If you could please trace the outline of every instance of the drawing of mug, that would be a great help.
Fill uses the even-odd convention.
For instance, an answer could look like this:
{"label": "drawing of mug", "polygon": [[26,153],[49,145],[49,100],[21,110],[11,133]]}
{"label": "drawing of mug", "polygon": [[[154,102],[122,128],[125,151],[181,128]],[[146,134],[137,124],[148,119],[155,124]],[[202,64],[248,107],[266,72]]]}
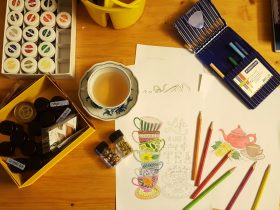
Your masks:
{"label": "drawing of mug", "polygon": [[162,122],[156,118],[148,116],[144,116],[146,117],[135,117],[133,121],[135,126],[140,130],[151,131],[156,131],[160,129]]}
{"label": "drawing of mug", "polygon": [[157,184],[158,180],[158,176],[139,176],[136,178],[137,177],[133,177],[131,181],[133,185],[140,187],[144,192],[150,192],[154,187]]}
{"label": "drawing of mug", "polygon": [[134,149],[133,154],[134,158],[138,161],[142,163],[145,162],[151,162],[158,161],[160,156],[160,152],[145,151],[135,150]]}
{"label": "drawing of mug", "polygon": [[247,144],[246,147],[247,154],[252,157],[255,157],[261,155],[263,153],[263,149],[261,149],[260,145],[254,144]]}
{"label": "drawing of mug", "polygon": [[142,151],[146,151],[159,152],[164,148],[165,144],[165,140],[163,139],[155,139],[153,140],[148,142],[140,143],[139,145],[139,149]]}
{"label": "drawing of mug", "polygon": [[135,171],[136,176],[155,176],[159,174],[159,169],[153,168],[136,168]]}
{"label": "drawing of mug", "polygon": [[152,162],[143,162],[141,163],[141,167],[144,169],[154,169],[159,170],[163,167],[164,163],[161,161],[156,161]]}
{"label": "drawing of mug", "polygon": [[[134,131],[132,132],[132,136],[133,140],[137,143],[141,143],[153,140],[154,139],[158,139],[160,136],[160,131],[143,131],[139,130],[141,131]],[[137,132],[138,134],[138,141],[137,139],[136,134]]]}

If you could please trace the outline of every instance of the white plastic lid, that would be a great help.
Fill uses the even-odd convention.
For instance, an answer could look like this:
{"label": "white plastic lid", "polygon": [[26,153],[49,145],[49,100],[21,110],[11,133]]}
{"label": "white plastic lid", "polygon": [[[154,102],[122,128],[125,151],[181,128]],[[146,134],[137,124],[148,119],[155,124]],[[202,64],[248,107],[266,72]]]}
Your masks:
{"label": "white plastic lid", "polygon": [[41,7],[44,11],[48,11],[55,12],[57,8],[57,5],[56,0],[42,0],[41,3]]}
{"label": "white plastic lid", "polygon": [[36,42],[38,41],[39,33],[37,28],[33,26],[29,26],[23,29],[23,38],[28,42]]}
{"label": "white plastic lid", "polygon": [[7,38],[11,41],[18,42],[21,40],[22,36],[22,29],[21,31],[20,27],[16,26],[11,26],[7,28],[6,34]]}
{"label": "white plastic lid", "polygon": [[71,15],[67,12],[60,12],[57,16],[56,20],[59,27],[65,29],[70,27],[71,25]]}
{"label": "white plastic lid", "polygon": [[20,64],[19,60],[18,60],[15,58],[9,58],[5,60],[4,63],[4,71],[8,73],[15,74],[19,72],[20,68]]}
{"label": "white plastic lid", "polygon": [[21,52],[21,46],[16,42],[10,42],[6,44],[5,48],[5,52],[8,57],[17,58],[20,56]]}
{"label": "white plastic lid", "polygon": [[55,65],[54,61],[51,58],[47,57],[43,57],[45,58],[41,58],[38,63],[38,69],[43,73],[54,73],[55,69]]}
{"label": "white plastic lid", "polygon": [[23,16],[21,12],[15,11],[11,11],[13,12],[8,13],[7,18],[8,23],[13,26],[21,26],[23,22]]}
{"label": "white plastic lid", "polygon": [[22,54],[26,57],[36,57],[37,55],[37,45],[35,43],[31,42],[27,42],[23,44],[22,47]]}
{"label": "white plastic lid", "polygon": [[25,8],[30,11],[37,12],[39,12],[41,7],[40,4],[40,0],[25,0]]}
{"label": "white plastic lid", "polygon": [[21,67],[22,71],[28,74],[32,74],[36,73],[37,69],[37,62],[34,58],[30,57],[28,57],[24,58],[21,62]]}
{"label": "white plastic lid", "polygon": [[48,26],[44,26],[46,27],[42,27],[39,32],[39,36],[42,41],[49,42],[53,42],[55,40],[56,36],[56,34],[54,30],[52,30],[54,29]]}
{"label": "white plastic lid", "polygon": [[54,27],[56,22],[56,19],[54,13],[49,11],[46,11],[42,13],[40,17],[40,21],[43,26],[45,26]]}
{"label": "white plastic lid", "polygon": [[15,11],[22,12],[24,8],[24,0],[9,0],[8,3],[8,5],[10,9]]}
{"label": "white plastic lid", "polygon": [[39,54],[43,57],[53,57],[55,54],[55,48],[52,43],[48,42],[43,42],[39,44],[38,50]]}
{"label": "white plastic lid", "polygon": [[40,21],[38,20],[40,19],[38,14],[37,12],[29,11],[24,15],[24,20],[25,24],[29,26],[33,26],[37,27],[38,26]]}

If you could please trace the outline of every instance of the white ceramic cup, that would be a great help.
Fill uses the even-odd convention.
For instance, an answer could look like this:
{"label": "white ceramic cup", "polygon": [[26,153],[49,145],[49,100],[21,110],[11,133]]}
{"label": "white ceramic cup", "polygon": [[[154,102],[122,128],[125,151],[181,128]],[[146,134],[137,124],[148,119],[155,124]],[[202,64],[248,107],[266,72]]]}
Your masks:
{"label": "white ceramic cup", "polygon": [[123,66],[116,65],[112,63],[111,65],[97,65],[93,67],[93,71],[89,77],[87,84],[87,92],[91,100],[97,105],[103,108],[115,108],[120,106],[126,102],[129,97],[131,93],[131,80],[125,70]]}

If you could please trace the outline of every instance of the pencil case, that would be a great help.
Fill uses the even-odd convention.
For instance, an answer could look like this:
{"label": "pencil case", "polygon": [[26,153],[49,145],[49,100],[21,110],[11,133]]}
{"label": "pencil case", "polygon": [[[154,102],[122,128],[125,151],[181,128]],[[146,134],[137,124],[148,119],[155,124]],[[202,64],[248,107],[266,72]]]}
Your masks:
{"label": "pencil case", "polygon": [[253,109],[259,105],[269,94],[279,86],[280,82],[280,76],[276,70],[252,47],[230,27],[228,26],[215,7],[209,0],[200,0],[182,16],[176,20],[174,26],[181,36],[185,43],[185,47],[195,55],[208,69],[225,82],[225,83],[230,89],[236,95],[251,109]]}

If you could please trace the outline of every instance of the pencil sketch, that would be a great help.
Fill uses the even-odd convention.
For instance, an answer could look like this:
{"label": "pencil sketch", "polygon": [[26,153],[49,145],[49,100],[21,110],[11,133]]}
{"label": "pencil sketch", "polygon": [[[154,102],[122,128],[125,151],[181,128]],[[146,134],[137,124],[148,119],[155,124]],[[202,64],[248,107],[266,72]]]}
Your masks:
{"label": "pencil sketch", "polygon": [[147,94],[154,93],[162,94],[167,93],[187,93],[191,92],[191,90],[190,86],[184,83],[180,83],[182,84],[172,84],[154,85],[151,89],[147,89],[143,90],[143,93]]}

